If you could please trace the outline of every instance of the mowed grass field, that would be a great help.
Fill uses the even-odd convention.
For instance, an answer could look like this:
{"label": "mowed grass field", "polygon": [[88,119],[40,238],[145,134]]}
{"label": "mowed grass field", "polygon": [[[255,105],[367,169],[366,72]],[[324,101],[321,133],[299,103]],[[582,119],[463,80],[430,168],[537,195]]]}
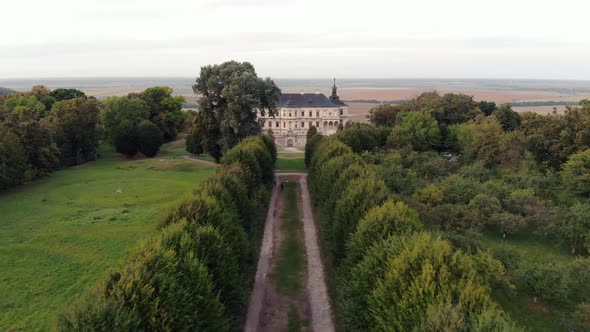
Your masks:
{"label": "mowed grass field", "polygon": [[214,168],[207,164],[182,158],[186,153],[181,142],[169,146],[153,159],[143,159],[125,160],[104,146],[100,160],[57,172],[48,177],[7,192],[0,193],[0,331],[23,330],[47,330],[55,326],[58,314],[118,267],[126,252],[140,241],[155,233],[159,219],[172,206],[190,194],[192,189],[214,172]]}
{"label": "mowed grass field", "polygon": [[307,172],[304,160],[304,152],[291,152],[279,151],[277,155],[277,159],[275,167],[275,172]]}

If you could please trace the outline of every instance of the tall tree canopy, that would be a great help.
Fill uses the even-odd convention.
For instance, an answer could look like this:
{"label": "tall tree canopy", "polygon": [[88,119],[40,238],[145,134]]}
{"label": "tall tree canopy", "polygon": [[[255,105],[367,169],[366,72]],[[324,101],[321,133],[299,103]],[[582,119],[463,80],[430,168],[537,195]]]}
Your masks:
{"label": "tall tree canopy", "polygon": [[280,96],[280,90],[270,78],[263,79],[258,77],[252,64],[245,62],[228,61],[219,65],[209,65],[201,68],[200,76],[196,79],[196,83],[193,87],[193,91],[200,96],[199,104],[200,116],[196,121],[203,121],[207,129],[191,131],[191,135],[200,135],[196,138],[187,137],[194,142],[201,142],[204,151],[212,155],[216,160],[220,159],[222,154],[248,136],[257,134],[261,131],[261,127],[257,120],[256,109],[263,114],[275,115]]}
{"label": "tall tree canopy", "polygon": [[184,117],[181,110],[182,109],[182,105],[185,101],[184,97],[180,96],[172,96],[173,89],[165,86],[156,86],[147,89],[140,93],[133,93],[129,94],[129,98],[137,98],[142,100],[147,104],[149,111],[149,118],[153,123],[157,125],[163,134],[165,140],[169,141],[175,139],[183,124]]}
{"label": "tall tree canopy", "polygon": [[61,156],[62,164],[67,166],[76,165],[86,161],[96,159],[96,149],[98,145],[100,137],[99,124],[99,118],[101,103],[94,98],[87,98],[81,97],[78,98],[60,101],[55,103],[45,120],[53,130],[55,141],[61,152]]}

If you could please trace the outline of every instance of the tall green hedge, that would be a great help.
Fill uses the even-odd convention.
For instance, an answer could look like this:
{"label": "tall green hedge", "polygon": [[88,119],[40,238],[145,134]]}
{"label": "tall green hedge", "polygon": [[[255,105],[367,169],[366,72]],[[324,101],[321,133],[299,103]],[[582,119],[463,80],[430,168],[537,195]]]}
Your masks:
{"label": "tall green hedge", "polygon": [[252,284],[263,221],[272,186],[273,170],[276,159],[276,146],[264,136],[248,137],[226,153],[217,172],[201,186],[194,191],[193,196],[172,209],[162,221],[159,234],[141,244],[123,263],[121,268],[60,316],[57,329],[64,331],[128,331],[132,330],[165,331],[185,330],[206,331],[241,331],[249,292]]}
{"label": "tall green hedge", "polygon": [[455,249],[446,241],[422,231],[423,227],[417,212],[403,203],[395,201],[383,178],[372,165],[368,165],[357,153],[367,149],[360,128],[346,128],[337,135],[329,137],[314,136],[305,148],[311,194],[318,211],[321,247],[326,254],[331,293],[333,297],[338,330],[355,331],[498,331],[513,330],[514,326],[491,299],[489,286],[502,272],[502,265],[487,254],[470,255]]}

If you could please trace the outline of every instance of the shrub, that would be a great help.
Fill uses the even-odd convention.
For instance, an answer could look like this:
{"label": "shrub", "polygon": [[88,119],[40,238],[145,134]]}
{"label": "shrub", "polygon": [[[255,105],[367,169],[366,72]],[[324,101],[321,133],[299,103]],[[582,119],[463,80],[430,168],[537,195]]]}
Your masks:
{"label": "shrub", "polygon": [[256,184],[262,182],[262,170],[259,161],[256,156],[254,152],[248,149],[244,149],[239,145],[238,145],[226,152],[221,159],[221,163],[224,165],[228,165],[234,163],[239,163],[243,165],[249,170],[253,177],[249,180],[250,184],[249,186],[253,188]]}
{"label": "shrub", "polygon": [[384,330],[411,331],[423,326],[432,326],[440,315],[435,313],[445,307],[452,308],[453,316],[462,324],[460,330],[472,330],[479,324],[483,324],[485,316],[493,314],[484,321],[507,321],[496,307],[490,296],[487,283],[495,278],[492,275],[502,270],[498,261],[488,260],[482,264],[480,260],[459,251],[454,251],[449,243],[426,233],[417,233],[407,236],[393,236],[382,242],[376,242],[361,262],[355,266],[344,288],[344,293],[348,299],[343,306],[346,328],[352,330]]}
{"label": "shrub", "polygon": [[124,120],[114,129],[113,134],[113,143],[115,147],[116,151],[123,154],[129,158],[133,157],[138,151],[138,133],[136,125],[127,120]]}
{"label": "shrub", "polygon": [[316,151],[316,149],[320,142],[322,141],[323,137],[321,134],[317,134],[307,139],[307,141],[305,147],[305,153],[304,157],[305,165],[308,167],[310,167],[311,162],[313,155]]}
{"label": "shrub", "polygon": [[481,186],[478,181],[471,179],[467,179],[459,175],[453,174],[440,181],[437,185],[442,191],[445,203],[454,204],[468,204],[470,200],[476,196],[481,190]]}
{"label": "shrub", "polygon": [[585,199],[590,198],[590,149],[571,155],[569,159],[565,164],[561,172],[561,176],[563,181],[564,191],[568,194],[574,197],[584,198]]}
{"label": "shrub", "polygon": [[347,242],[346,251],[347,255],[346,262],[348,266],[356,265],[365,255],[373,243],[386,239],[390,236],[395,235],[405,236],[411,233],[422,230],[422,225],[419,220],[417,212],[402,202],[395,203],[393,200],[388,200],[379,206],[376,206],[369,210],[359,223],[355,231]]}
{"label": "shrub", "polygon": [[515,272],[515,281],[518,287],[534,297],[536,303],[538,297],[545,300],[558,302],[562,302],[566,300],[568,295],[568,291],[569,275],[567,270],[560,264],[553,260],[546,260],[542,262],[523,262]]}
{"label": "shrub", "polygon": [[493,215],[502,211],[502,207],[500,201],[495,197],[490,196],[486,194],[478,194],[473,198],[471,199],[468,205],[470,209],[478,214],[479,218],[482,223],[487,223]]}
{"label": "shrub", "polygon": [[173,249],[176,252],[181,252],[186,254],[191,253],[201,261],[209,272],[213,281],[214,291],[219,293],[219,299],[226,309],[226,313],[231,317],[232,326],[239,326],[241,323],[241,315],[244,308],[246,297],[244,284],[241,279],[239,262],[237,257],[232,253],[232,247],[216,228],[210,225],[192,227],[185,222],[180,222],[165,229],[161,237],[162,244],[167,248]]}
{"label": "shrub", "polygon": [[147,120],[140,122],[137,129],[138,143],[138,150],[147,157],[154,157],[158,152],[163,143],[163,135],[159,128],[154,124]]}
{"label": "shrub", "polygon": [[[75,314],[61,317],[59,330],[93,330],[98,327],[119,328],[115,323],[122,322],[123,327],[132,327],[137,330],[178,330],[183,329],[228,331],[228,323],[223,317],[224,308],[214,290],[213,283],[205,265],[190,252],[176,252],[163,246],[159,240],[152,243],[144,244],[134,251],[124,264],[121,272],[114,273],[106,284],[102,285],[100,291],[105,299],[97,302],[87,302],[85,307],[78,307]],[[86,313],[92,313],[91,317]]]}
{"label": "shrub", "polygon": [[244,229],[240,226],[237,215],[235,210],[225,207],[220,204],[219,200],[203,192],[198,192],[195,197],[181,203],[177,209],[171,213],[164,221],[164,226],[182,220],[186,220],[189,225],[210,225],[217,228],[232,246],[233,255],[240,258],[242,265],[248,257],[250,251],[246,235]]}
{"label": "shrub", "polygon": [[373,207],[382,204],[388,197],[390,193],[383,181],[374,176],[356,179],[350,182],[349,186],[345,190],[343,194],[336,204],[332,228],[333,243],[332,244],[333,252],[336,264],[344,256],[345,243],[350,235],[355,231],[357,224],[367,211]]}

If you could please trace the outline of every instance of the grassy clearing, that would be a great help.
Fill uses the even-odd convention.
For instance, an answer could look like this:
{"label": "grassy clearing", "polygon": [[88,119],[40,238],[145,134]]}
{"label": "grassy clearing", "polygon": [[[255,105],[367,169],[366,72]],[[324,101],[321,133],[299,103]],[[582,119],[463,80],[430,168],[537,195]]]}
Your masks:
{"label": "grassy clearing", "polygon": [[[528,296],[517,291],[515,295],[509,295],[504,290],[496,289],[492,294],[496,301],[511,317],[518,324],[532,331],[557,331],[564,330],[564,320],[567,319],[564,308],[542,302],[536,303]],[[507,245],[516,250],[520,254],[522,261],[533,261],[537,262],[545,258],[554,258],[560,261],[566,262],[574,259],[574,256],[569,253],[568,249],[558,244],[550,242],[543,242],[538,236],[532,235],[532,230],[521,235],[512,235],[503,240],[499,232],[486,231],[483,235],[482,241],[485,246],[491,249]]]}
{"label": "grassy clearing", "polygon": [[300,221],[297,203],[297,183],[293,182],[289,182],[284,184],[284,204],[281,216],[282,222],[280,227],[284,237],[279,249],[279,254],[275,271],[273,276],[278,289],[283,294],[292,297],[296,297],[300,291],[301,287],[301,275],[304,270],[304,248],[299,236],[302,232],[302,226]]}
{"label": "grassy clearing", "polygon": [[297,159],[283,159],[279,157],[276,162],[275,169],[276,172],[305,172],[307,171],[304,160],[303,158]]}
{"label": "grassy clearing", "polygon": [[278,154],[278,158],[289,159],[295,159],[304,158],[305,156],[304,152],[284,152],[279,151]]}
{"label": "grassy clearing", "polygon": [[[117,155],[109,148],[101,146],[101,158],[97,161],[57,172],[46,178],[0,194],[0,295],[0,330],[48,330],[55,324],[57,314],[100,280],[104,280],[108,273],[118,266],[120,259],[139,241],[154,233],[160,216],[171,206],[189,194],[194,187],[215,171],[209,165],[183,159],[184,147],[169,145],[156,158],[127,160]],[[117,189],[122,189],[122,193],[116,193]]]}

